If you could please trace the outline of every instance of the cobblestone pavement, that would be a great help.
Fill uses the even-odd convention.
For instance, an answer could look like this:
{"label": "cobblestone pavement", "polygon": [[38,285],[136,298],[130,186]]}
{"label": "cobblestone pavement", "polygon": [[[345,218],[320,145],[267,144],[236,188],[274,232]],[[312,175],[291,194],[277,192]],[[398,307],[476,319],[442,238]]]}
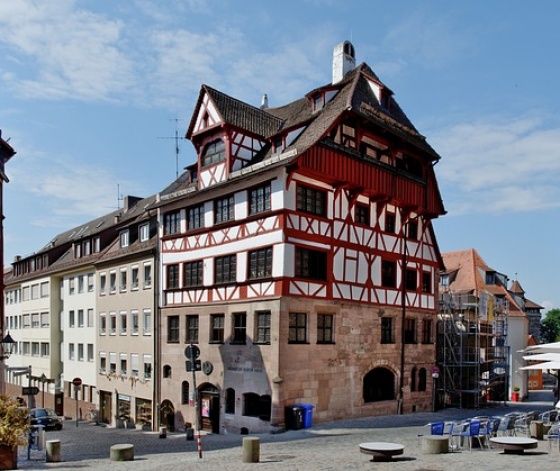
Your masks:
{"label": "cobblestone pavement", "polygon": [[[546,410],[552,408],[554,403],[551,391],[530,392],[529,402],[501,404],[495,407],[477,410],[467,409],[448,409],[436,412],[425,412],[399,416],[390,416],[343,420],[314,425],[310,428],[275,434],[250,435],[260,437],[260,463],[242,463],[242,435],[202,435],[202,459],[198,455],[196,439],[188,442],[184,433],[168,434],[166,439],[159,438],[159,433],[97,426],[82,421],[77,428],[74,422],[66,422],[63,431],[48,431],[46,440],[61,439],[62,461],[58,463],[45,463],[45,451],[32,450],[28,461],[26,449],[20,448],[18,469],[101,469],[142,471],[147,470],[193,469],[210,470],[362,470],[443,471],[451,468],[462,470],[472,466],[477,470],[508,471],[539,471],[560,465],[560,452],[556,446],[549,455],[547,441],[540,441],[537,449],[528,451],[523,455],[505,455],[499,447],[488,451],[476,449],[469,453],[468,448],[455,453],[432,455],[422,454],[417,434],[426,433],[425,424],[435,420],[458,419],[478,415],[499,415],[513,411]],[[405,445],[404,454],[395,458],[392,462],[370,462],[371,456],[359,453],[358,444],[372,441],[398,442]],[[129,443],[135,445],[135,460],[130,462],[110,462],[109,447],[118,443]]]}

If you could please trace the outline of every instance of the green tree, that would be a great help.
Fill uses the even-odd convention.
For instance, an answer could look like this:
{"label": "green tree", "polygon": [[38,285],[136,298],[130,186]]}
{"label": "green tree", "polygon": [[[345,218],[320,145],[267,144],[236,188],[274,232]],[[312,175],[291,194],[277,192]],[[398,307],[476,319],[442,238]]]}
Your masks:
{"label": "green tree", "polygon": [[553,342],[560,341],[560,308],[550,309],[546,314],[545,317],[541,322],[541,338],[544,343],[548,343]]}

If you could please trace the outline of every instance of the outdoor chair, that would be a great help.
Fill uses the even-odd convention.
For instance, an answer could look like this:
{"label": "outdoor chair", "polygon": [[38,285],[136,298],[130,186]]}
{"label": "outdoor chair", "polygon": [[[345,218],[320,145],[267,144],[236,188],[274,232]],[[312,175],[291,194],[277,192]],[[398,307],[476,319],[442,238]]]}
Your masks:
{"label": "outdoor chair", "polygon": [[495,435],[510,436],[516,436],[515,428],[515,424],[516,416],[505,415],[499,419],[498,427]]}
{"label": "outdoor chair", "polygon": [[483,447],[480,434],[481,424],[480,420],[474,420],[474,419],[468,422],[466,427],[464,431],[462,431],[460,435],[461,439],[468,439],[469,445],[469,451],[472,451],[472,445],[474,438],[478,441],[481,448]]}
{"label": "outdoor chair", "polygon": [[515,431],[515,435],[517,436],[521,435],[525,436],[530,437],[530,423],[532,422],[533,418],[531,414],[523,414],[525,415],[518,416],[515,420],[515,426],[514,424]]}
{"label": "outdoor chair", "polygon": [[544,425],[551,425],[557,422],[558,420],[559,411],[555,409],[553,409],[544,412],[540,414],[539,419],[540,420],[542,421]]}
{"label": "outdoor chair", "polygon": [[[445,423],[446,422],[440,421],[436,422],[432,422],[425,425],[430,428],[430,435],[444,435]],[[417,437],[418,442],[422,436],[426,434],[418,434]]]}
{"label": "outdoor chair", "polygon": [[559,446],[559,452],[560,450],[560,424],[554,424],[550,429],[547,435],[548,442],[549,446],[549,448],[548,452],[550,453],[551,451],[552,443],[553,441],[557,441]]}

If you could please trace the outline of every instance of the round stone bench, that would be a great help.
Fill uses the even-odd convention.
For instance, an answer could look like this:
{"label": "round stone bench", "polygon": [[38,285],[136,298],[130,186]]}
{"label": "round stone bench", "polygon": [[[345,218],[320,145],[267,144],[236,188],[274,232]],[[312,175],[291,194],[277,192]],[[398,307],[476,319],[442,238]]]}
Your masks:
{"label": "round stone bench", "polygon": [[425,454],[440,454],[449,452],[449,436],[430,435],[422,437],[422,452]]}
{"label": "round stone bench", "polygon": [[359,445],[360,452],[366,454],[373,455],[372,461],[391,460],[393,456],[403,454],[404,450],[404,445],[396,443],[380,442],[371,442],[367,443],[363,443]]}
{"label": "round stone bench", "polygon": [[134,460],[134,444],[115,444],[110,447],[110,457],[111,461],[130,461]]}
{"label": "round stone bench", "polygon": [[531,438],[520,437],[514,436],[502,436],[498,437],[494,437],[490,438],[490,442],[502,446],[505,454],[511,453],[515,453],[522,454],[525,450],[529,449],[533,449],[538,447],[538,440]]}

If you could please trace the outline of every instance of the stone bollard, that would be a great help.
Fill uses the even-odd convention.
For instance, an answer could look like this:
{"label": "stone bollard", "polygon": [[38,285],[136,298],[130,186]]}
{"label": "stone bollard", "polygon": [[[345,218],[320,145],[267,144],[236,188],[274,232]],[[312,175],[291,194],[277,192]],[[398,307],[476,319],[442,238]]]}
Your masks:
{"label": "stone bollard", "polygon": [[46,462],[61,462],[61,440],[46,440]]}
{"label": "stone bollard", "polygon": [[449,453],[449,436],[430,435],[422,437],[422,452],[425,454],[434,454]]}
{"label": "stone bollard", "polygon": [[243,456],[242,461],[245,463],[258,463],[260,458],[260,439],[257,437],[243,437]]}
{"label": "stone bollard", "polygon": [[134,444],[117,444],[110,447],[110,461],[130,461],[134,460]]}
{"label": "stone bollard", "polygon": [[167,438],[167,427],[165,426],[160,426],[159,433],[159,438]]}
{"label": "stone bollard", "polygon": [[544,436],[544,426],[542,421],[537,420],[533,420],[530,424],[530,436],[539,440],[543,440]]}

